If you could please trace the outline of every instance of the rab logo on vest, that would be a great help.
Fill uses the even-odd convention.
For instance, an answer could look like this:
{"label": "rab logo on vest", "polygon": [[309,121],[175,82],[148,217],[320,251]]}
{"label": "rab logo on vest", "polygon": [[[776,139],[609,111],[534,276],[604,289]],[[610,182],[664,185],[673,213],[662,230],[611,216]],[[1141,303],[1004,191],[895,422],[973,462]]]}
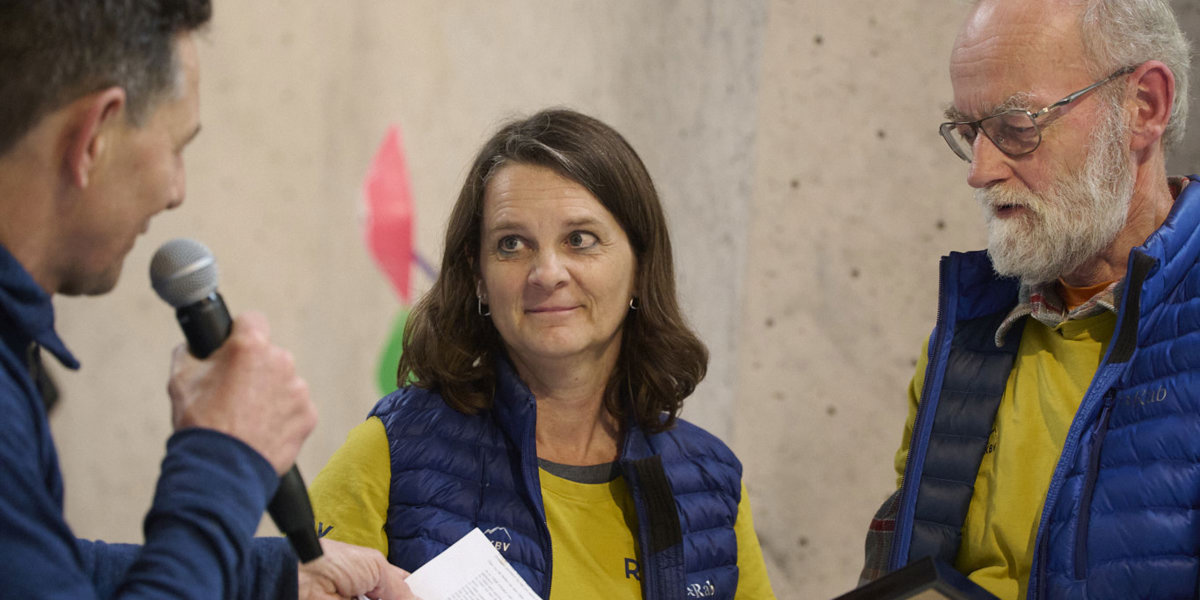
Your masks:
{"label": "rab logo on vest", "polygon": [[711,580],[706,580],[704,584],[695,583],[686,587],[688,598],[699,598],[712,597],[716,595],[715,587],[711,582]]}
{"label": "rab logo on vest", "polygon": [[511,535],[505,527],[500,526],[482,531],[499,552],[506,552],[511,545],[512,540]]}

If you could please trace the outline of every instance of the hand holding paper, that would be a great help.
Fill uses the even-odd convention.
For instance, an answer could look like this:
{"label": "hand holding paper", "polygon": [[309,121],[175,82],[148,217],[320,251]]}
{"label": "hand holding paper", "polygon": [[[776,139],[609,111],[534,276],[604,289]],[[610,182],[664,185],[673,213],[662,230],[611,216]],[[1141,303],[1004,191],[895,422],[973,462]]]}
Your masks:
{"label": "hand holding paper", "polygon": [[448,548],[442,553],[409,575],[406,582],[411,590],[423,600],[539,600],[539,597],[506,561],[477,527]]}

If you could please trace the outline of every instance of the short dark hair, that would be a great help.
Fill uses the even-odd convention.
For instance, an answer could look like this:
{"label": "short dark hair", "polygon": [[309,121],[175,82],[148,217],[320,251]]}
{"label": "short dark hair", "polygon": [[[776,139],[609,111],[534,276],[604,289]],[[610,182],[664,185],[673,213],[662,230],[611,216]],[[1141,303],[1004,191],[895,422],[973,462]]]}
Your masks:
{"label": "short dark hair", "polygon": [[475,293],[479,271],[483,202],[489,178],[503,165],[521,164],[545,167],[583,186],[612,214],[628,238],[637,262],[636,290],[639,310],[627,312],[619,357],[604,394],[605,409],[620,419],[631,417],[645,430],[655,432],[672,427],[685,399],[705,376],[709,352],[684,321],[677,301],[671,248],[666,221],[653,182],[637,154],[618,132],[596,119],[567,109],[551,109],[503,125],[478,153],[461,190],[447,226],[441,272],[429,292],[416,304],[406,323],[397,381],[437,390],[449,406],[469,415],[491,408],[495,379],[494,362],[504,355],[504,344],[490,319],[479,316]]}
{"label": "short dark hair", "polygon": [[134,124],[140,124],[158,99],[175,88],[178,69],[173,43],[175,34],[200,28],[211,18],[211,0],[0,0],[0,156],[6,153],[47,114],[83,96],[114,85],[125,89],[127,115]]}

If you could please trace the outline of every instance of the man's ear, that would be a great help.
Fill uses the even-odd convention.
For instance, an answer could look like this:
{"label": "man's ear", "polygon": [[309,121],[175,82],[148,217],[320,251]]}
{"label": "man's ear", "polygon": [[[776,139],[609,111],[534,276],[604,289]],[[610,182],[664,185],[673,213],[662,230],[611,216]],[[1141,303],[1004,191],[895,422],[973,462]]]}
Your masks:
{"label": "man's ear", "polygon": [[1167,66],[1159,61],[1148,61],[1137,68],[1129,77],[1135,89],[1132,99],[1132,118],[1130,122],[1131,148],[1135,152],[1147,149],[1160,142],[1170,117],[1175,96],[1175,77]]}
{"label": "man's ear", "polygon": [[113,126],[121,115],[126,104],[126,94],[123,88],[113,86],[93,93],[76,100],[73,104],[74,114],[66,130],[64,165],[69,182],[76,187],[84,188],[88,185],[93,171],[97,166],[111,139]]}

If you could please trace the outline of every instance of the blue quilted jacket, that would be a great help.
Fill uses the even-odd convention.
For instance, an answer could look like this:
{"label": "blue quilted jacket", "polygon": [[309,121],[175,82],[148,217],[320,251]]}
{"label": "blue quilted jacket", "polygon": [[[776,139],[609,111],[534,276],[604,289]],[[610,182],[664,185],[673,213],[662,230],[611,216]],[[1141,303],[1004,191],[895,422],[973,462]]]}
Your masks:
{"label": "blue quilted jacket", "polygon": [[[1047,493],[1038,529],[1028,598],[1153,599],[1196,598],[1200,565],[1200,201],[1200,186],[1194,178],[1177,199],[1166,222],[1130,255],[1114,336],[1074,418]],[[889,563],[890,571],[929,554],[953,563],[978,468],[1019,340],[1013,338],[1001,349],[989,341],[1001,319],[1016,302],[1017,283],[995,278],[985,253],[953,254],[942,261],[938,320],[930,339],[930,359],[910,447]]]}
{"label": "blue quilted jacket", "polygon": [[[391,562],[410,571],[425,563],[473,528],[478,526],[498,547],[513,567],[542,598],[550,598],[551,544],[544,513],[534,439],[536,400],[505,361],[498,361],[494,409],[471,417],[449,408],[437,393],[413,387],[403,388],[382,399],[370,413],[381,418],[390,444],[392,474],[386,528]],[[714,436],[682,420],[670,431],[650,435],[629,424],[618,460],[637,509],[640,571],[643,597],[647,599],[734,598],[738,579],[736,536],[734,530],[741,490],[741,465],[731,451]]]}

